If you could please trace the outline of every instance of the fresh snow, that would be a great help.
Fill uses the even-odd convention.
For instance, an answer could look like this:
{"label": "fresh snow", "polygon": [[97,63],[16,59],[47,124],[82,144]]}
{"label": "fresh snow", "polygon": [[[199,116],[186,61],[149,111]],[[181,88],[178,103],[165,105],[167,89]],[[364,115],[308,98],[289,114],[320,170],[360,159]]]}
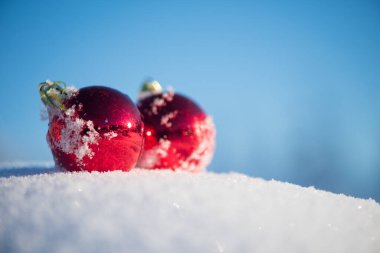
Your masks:
{"label": "fresh snow", "polygon": [[[57,149],[61,150],[67,154],[74,154],[79,165],[83,165],[83,158],[88,156],[91,160],[95,152],[90,148],[91,144],[97,145],[100,138],[100,134],[95,129],[93,122],[90,120],[85,120],[76,116],[76,111],[81,109],[82,104],[80,104],[78,109],[76,109],[76,105],[74,105],[70,108],[63,112],[54,108],[48,107],[49,114],[51,118],[49,123],[58,125],[62,128],[57,127],[60,132],[60,138],[56,138],[49,131],[51,138],[48,138],[50,145]],[[87,129],[86,134],[82,135],[83,129]],[[58,119],[52,120],[55,116]],[[58,122],[61,122],[61,126]]]}
{"label": "fresh snow", "polygon": [[30,166],[22,165],[18,167],[0,169],[0,252],[63,252],[244,252],[380,252],[380,205],[372,200],[365,200],[275,181],[267,181],[234,173],[223,174],[205,173],[194,174],[183,172],[135,170],[129,172],[89,173],[83,172],[77,173],[59,172],[47,166]]}

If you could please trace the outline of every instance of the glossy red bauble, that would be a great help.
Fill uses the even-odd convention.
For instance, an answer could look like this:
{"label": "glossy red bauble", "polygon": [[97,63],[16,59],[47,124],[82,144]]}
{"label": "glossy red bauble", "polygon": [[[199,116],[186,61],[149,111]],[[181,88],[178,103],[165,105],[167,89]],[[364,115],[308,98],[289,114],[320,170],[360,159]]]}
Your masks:
{"label": "glossy red bauble", "polygon": [[[69,171],[106,171],[119,170],[128,171],[132,169],[135,165],[141,152],[143,144],[143,125],[139,111],[129,97],[118,91],[110,88],[98,86],[93,86],[80,89],[70,93],[65,92],[65,97],[61,100],[62,104],[61,108],[52,107],[47,104],[49,115],[49,128],[47,134],[47,139],[55,160],[57,166]],[[51,100],[55,98],[54,93],[49,99]]]}
{"label": "glossy red bauble", "polygon": [[164,92],[157,94],[153,94],[139,100],[138,107],[142,115],[145,127],[145,143],[143,152],[138,162],[137,167],[148,169],[160,169],[183,170],[193,172],[198,172],[204,170],[211,161],[214,152],[215,138],[215,128],[212,119],[194,102],[190,99],[182,95],[171,92]]}

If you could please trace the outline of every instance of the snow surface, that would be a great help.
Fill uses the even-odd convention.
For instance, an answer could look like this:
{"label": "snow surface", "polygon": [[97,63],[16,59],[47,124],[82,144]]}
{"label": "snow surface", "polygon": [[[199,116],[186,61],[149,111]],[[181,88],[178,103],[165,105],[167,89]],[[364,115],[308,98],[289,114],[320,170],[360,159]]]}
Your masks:
{"label": "snow surface", "polygon": [[47,166],[21,167],[0,169],[0,252],[179,252],[380,252],[380,205],[372,200],[365,200],[275,181],[267,181],[234,173],[224,174],[204,173],[194,174],[182,172],[135,170],[130,172],[88,173],[84,172],[76,173],[59,172]]}

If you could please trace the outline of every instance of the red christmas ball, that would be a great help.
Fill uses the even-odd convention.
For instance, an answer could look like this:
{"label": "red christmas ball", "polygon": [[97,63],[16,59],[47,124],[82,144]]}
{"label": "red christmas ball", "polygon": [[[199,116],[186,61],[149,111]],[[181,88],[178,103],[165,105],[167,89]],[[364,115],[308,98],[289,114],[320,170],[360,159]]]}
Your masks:
{"label": "red christmas ball", "polygon": [[57,82],[45,82],[40,85],[41,98],[47,106],[49,115],[49,128],[47,134],[47,140],[52,152],[56,165],[69,171],[107,171],[118,170],[129,171],[134,167],[142,150],[143,140],[143,125],[139,111],[128,96],[114,89],[98,86],[87,87],[77,90],[60,87]]}
{"label": "red christmas ball", "polygon": [[211,117],[206,114],[194,101],[180,94],[172,92],[161,92],[159,87],[152,88],[152,84],[158,86],[157,82],[145,84],[145,96],[138,101],[138,108],[141,112],[145,128],[144,132],[145,136],[145,142],[143,151],[136,167],[148,169],[162,169],[181,170],[193,172],[198,172],[206,169],[212,159],[215,143],[215,127]]}

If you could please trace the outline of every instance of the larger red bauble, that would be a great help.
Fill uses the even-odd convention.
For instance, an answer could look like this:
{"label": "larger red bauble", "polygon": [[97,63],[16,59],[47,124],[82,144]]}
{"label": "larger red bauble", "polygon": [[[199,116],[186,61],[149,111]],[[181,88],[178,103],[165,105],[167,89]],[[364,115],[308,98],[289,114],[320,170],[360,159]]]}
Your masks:
{"label": "larger red bauble", "polygon": [[137,167],[148,169],[162,169],[181,170],[193,172],[203,171],[211,161],[214,152],[215,140],[215,128],[212,119],[194,102],[190,99],[182,95],[171,92],[162,92],[164,93],[154,94],[139,100],[138,107],[142,115],[145,127],[145,142],[143,152],[138,162]]}
{"label": "larger red bauble", "polygon": [[69,171],[108,171],[117,170],[130,171],[135,165],[141,152],[143,144],[143,125],[139,111],[129,97],[114,89],[98,86],[93,86],[80,89],[70,93],[62,100],[62,108],[60,109],[47,105],[49,114],[49,128],[47,134],[47,140],[52,152],[56,165],[59,167]]}

